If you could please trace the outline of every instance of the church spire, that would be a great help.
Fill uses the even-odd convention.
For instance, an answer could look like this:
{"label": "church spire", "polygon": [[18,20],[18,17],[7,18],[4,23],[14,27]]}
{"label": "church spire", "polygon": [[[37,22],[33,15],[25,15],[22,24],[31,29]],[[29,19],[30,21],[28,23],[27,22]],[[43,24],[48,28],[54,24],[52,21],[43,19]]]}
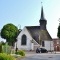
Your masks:
{"label": "church spire", "polygon": [[40,20],[45,20],[44,16],[43,7],[42,5],[41,10],[41,16]]}
{"label": "church spire", "polygon": [[46,30],[46,26],[47,22],[44,16],[43,5],[41,8],[41,16],[39,21],[40,23],[40,29],[45,30]]}

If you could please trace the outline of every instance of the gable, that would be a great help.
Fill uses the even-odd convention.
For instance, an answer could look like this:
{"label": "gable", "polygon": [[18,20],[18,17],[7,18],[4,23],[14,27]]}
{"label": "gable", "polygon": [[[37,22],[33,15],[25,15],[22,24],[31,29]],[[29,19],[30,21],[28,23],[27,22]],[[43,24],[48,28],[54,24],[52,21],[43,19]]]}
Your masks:
{"label": "gable", "polygon": [[27,37],[32,39],[32,38],[27,29],[26,28],[25,26],[20,33],[17,38],[21,38],[21,37],[24,33]]}

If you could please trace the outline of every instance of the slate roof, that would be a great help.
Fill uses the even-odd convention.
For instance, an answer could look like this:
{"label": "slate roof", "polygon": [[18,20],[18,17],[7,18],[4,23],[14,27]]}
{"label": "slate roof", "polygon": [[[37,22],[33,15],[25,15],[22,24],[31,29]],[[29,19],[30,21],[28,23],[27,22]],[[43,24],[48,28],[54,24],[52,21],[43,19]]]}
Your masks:
{"label": "slate roof", "polygon": [[51,36],[50,35],[47,30],[42,30],[41,31],[40,26],[26,26],[27,29],[31,35],[34,40],[38,43],[39,43],[39,37],[40,39],[41,40],[52,40]]}

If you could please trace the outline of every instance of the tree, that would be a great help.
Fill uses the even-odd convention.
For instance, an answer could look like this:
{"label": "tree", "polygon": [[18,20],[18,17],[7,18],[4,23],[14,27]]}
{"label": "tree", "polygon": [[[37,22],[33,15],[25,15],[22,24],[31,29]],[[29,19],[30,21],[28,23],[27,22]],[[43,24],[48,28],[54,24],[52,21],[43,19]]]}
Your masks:
{"label": "tree", "polygon": [[59,39],[60,37],[60,24],[58,27],[58,32],[57,35]]}
{"label": "tree", "polygon": [[4,25],[1,31],[1,37],[7,40],[5,41],[9,43],[8,44],[13,46],[17,39],[16,39],[19,33],[19,32],[18,28],[14,25],[10,23],[5,25]]}

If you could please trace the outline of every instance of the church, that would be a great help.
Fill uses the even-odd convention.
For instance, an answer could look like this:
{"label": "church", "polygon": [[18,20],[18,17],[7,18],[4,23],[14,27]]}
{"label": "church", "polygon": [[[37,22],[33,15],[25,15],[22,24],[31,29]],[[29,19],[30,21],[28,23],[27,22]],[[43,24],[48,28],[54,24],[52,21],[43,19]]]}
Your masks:
{"label": "church", "polygon": [[[35,50],[39,47],[46,48],[44,49],[50,50],[54,50],[52,38],[47,30],[46,25],[47,25],[47,21],[44,16],[43,5],[41,8],[41,16],[39,21],[40,25],[41,26],[25,26],[20,33],[17,38],[17,43],[16,41],[18,50]],[[16,45],[15,43],[15,47],[16,49]]]}

